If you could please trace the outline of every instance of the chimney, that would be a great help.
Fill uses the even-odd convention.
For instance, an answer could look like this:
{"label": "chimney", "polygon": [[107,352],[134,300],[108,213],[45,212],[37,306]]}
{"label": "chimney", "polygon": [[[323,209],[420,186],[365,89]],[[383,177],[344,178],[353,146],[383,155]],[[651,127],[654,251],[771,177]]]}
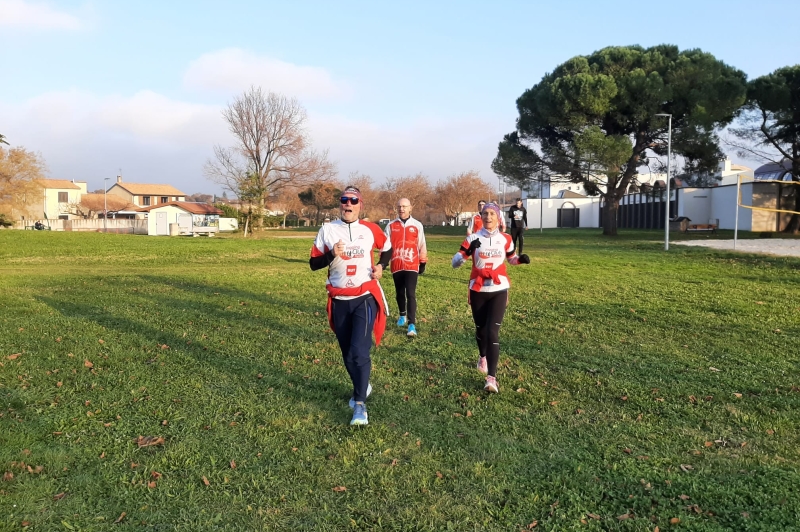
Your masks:
{"label": "chimney", "polygon": [[122,176],[120,175],[118,175],[116,179],[117,184],[118,183],[122,183]]}

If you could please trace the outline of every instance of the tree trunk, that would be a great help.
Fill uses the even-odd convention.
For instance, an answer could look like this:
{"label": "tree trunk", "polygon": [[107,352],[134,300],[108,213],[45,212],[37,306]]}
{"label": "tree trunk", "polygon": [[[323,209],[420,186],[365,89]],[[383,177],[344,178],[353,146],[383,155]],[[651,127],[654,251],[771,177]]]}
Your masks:
{"label": "tree trunk", "polygon": [[603,234],[607,236],[617,236],[617,214],[619,206],[619,200],[613,195],[607,195],[605,198],[605,206],[603,216]]}
{"label": "tree trunk", "polygon": [[782,232],[792,234],[800,234],[800,213],[800,202],[800,184],[790,185],[794,190],[794,205],[793,209],[796,213],[792,215],[790,220],[786,227]]}

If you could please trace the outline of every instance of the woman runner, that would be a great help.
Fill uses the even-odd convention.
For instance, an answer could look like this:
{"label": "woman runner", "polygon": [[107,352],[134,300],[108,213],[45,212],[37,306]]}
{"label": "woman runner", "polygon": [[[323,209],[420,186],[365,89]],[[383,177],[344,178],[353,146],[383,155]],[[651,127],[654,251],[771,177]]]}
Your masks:
{"label": "woman runner", "polygon": [[471,256],[473,264],[469,284],[469,301],[475,326],[475,336],[479,351],[477,367],[482,373],[487,374],[484,389],[491,393],[499,393],[496,375],[499,358],[499,333],[508,301],[508,294],[510,286],[505,264],[506,259],[511,265],[529,264],[531,259],[526,255],[516,256],[511,236],[500,231],[500,220],[503,214],[496,203],[486,203],[481,212],[482,228],[465,239],[459,251],[453,256],[452,263],[453,268],[458,268]]}

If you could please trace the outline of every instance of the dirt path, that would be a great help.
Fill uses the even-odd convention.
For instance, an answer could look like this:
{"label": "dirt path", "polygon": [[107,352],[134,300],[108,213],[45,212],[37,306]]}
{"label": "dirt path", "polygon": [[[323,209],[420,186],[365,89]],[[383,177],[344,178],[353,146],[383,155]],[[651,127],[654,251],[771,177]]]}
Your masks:
{"label": "dirt path", "polygon": [[[757,253],[775,255],[800,257],[800,239],[750,239],[746,240],[737,240],[735,251],[749,253]],[[710,247],[715,249],[734,250],[734,240],[695,240],[693,241],[674,241],[673,243],[677,245]]]}

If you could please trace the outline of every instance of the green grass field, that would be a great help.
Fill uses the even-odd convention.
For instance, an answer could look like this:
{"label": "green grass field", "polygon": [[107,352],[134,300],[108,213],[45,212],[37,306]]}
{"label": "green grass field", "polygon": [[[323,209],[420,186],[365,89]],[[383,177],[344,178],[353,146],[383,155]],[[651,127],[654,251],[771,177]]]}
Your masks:
{"label": "green grass field", "polygon": [[[313,232],[274,231],[246,240],[236,236],[204,239],[0,230],[0,530],[531,530],[799,530],[800,519],[800,259],[749,256],[676,246],[664,253],[661,232],[625,232],[610,241],[594,230],[528,232],[525,245],[533,263],[512,269],[511,301],[501,333],[500,395],[483,393],[466,294],[467,268],[452,271],[449,261],[463,237],[460,229],[435,228],[450,234],[428,234],[431,264],[419,284],[419,337],[411,341],[393,324],[375,351],[369,427],[349,427],[349,382],[325,314],[324,271],[310,272],[307,261]],[[388,276],[382,281],[396,318],[393,284]]]}

